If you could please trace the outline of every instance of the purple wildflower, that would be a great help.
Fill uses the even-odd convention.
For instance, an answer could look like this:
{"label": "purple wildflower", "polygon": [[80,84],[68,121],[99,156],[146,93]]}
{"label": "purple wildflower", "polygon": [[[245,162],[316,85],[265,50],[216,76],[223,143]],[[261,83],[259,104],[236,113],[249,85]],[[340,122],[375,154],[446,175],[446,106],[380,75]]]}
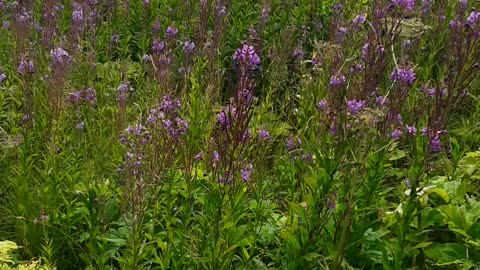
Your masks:
{"label": "purple wildflower", "polygon": [[440,138],[439,134],[434,134],[434,135],[429,137],[430,149],[433,152],[437,152],[441,151],[441,145]]}
{"label": "purple wildflower", "polygon": [[244,182],[248,182],[250,180],[250,176],[252,172],[253,168],[252,164],[250,164],[245,167],[241,169],[241,174],[243,183]]}
{"label": "purple wildflower", "polygon": [[20,61],[20,63],[18,67],[18,73],[23,74],[21,75],[29,74],[33,74],[35,71],[35,67],[32,61],[24,58]]}
{"label": "purple wildflower", "polygon": [[345,76],[340,74],[341,75],[334,75],[330,78],[330,82],[329,82],[331,87],[336,88],[340,87],[344,85],[346,81],[346,77]]}
{"label": "purple wildflower", "polygon": [[69,63],[72,59],[71,57],[66,51],[59,47],[60,48],[58,48],[51,50],[50,55],[52,59],[52,65],[61,66],[63,66]]}
{"label": "purple wildflower", "polygon": [[77,130],[82,131],[84,130],[84,122],[81,122],[77,124],[76,127]]}
{"label": "purple wildflower", "polygon": [[165,36],[168,39],[175,39],[177,37],[178,33],[178,29],[174,26],[168,26],[166,31]]}
{"label": "purple wildflower", "polygon": [[255,51],[254,47],[251,45],[243,45],[242,47],[236,50],[233,56],[233,60],[237,63],[238,63],[247,68],[257,68],[261,63],[260,57],[258,55]]}
{"label": "purple wildflower", "polygon": [[2,73],[1,75],[0,73],[0,83],[2,83],[7,77],[6,73]]}
{"label": "purple wildflower", "polygon": [[407,187],[410,187],[411,183],[409,178],[406,178],[405,181],[405,185],[406,183]]}
{"label": "purple wildflower", "polygon": [[365,14],[360,14],[358,15],[354,18],[352,23],[354,28],[357,28],[364,24],[366,21],[366,19]]}
{"label": "purple wildflower", "polygon": [[395,129],[391,134],[391,138],[395,140],[399,139],[402,135],[402,133],[400,129]]}
{"label": "purple wildflower", "polygon": [[183,47],[183,51],[187,54],[191,54],[195,50],[195,46],[194,42],[190,41],[185,41],[185,43]]}
{"label": "purple wildflower", "polygon": [[347,103],[347,106],[351,115],[356,115],[359,111],[363,109],[365,105],[365,101],[358,101],[355,99],[345,102]]}
{"label": "purple wildflower", "polygon": [[270,134],[268,130],[262,129],[258,129],[258,136],[260,140],[268,140],[270,138]]}
{"label": "purple wildflower", "polygon": [[417,130],[415,126],[410,126],[406,125],[407,132],[411,135],[414,136],[416,136]]}
{"label": "purple wildflower", "polygon": [[162,41],[154,40],[152,46],[152,51],[155,53],[162,53],[165,49],[165,43]]}
{"label": "purple wildflower", "polygon": [[298,60],[302,60],[304,56],[303,50],[302,50],[301,46],[297,46],[293,52],[293,57]]}
{"label": "purple wildflower", "polygon": [[399,7],[401,9],[405,9],[403,10],[409,11],[413,10],[415,7],[415,1],[413,0],[392,0],[391,2],[393,6]]}
{"label": "purple wildflower", "polygon": [[84,19],[83,9],[78,5],[77,5],[72,14],[72,24],[77,25],[83,23]]}
{"label": "purple wildflower", "polygon": [[327,102],[324,98],[323,100],[320,100],[317,105],[316,107],[320,110],[324,111],[327,107]]}
{"label": "purple wildflower", "polygon": [[472,11],[469,16],[466,20],[466,26],[472,29],[473,29],[480,24],[480,11]]}
{"label": "purple wildflower", "polygon": [[95,89],[91,88],[88,88],[88,89],[84,91],[84,99],[89,103],[94,104],[96,101],[96,93]]}
{"label": "purple wildflower", "polygon": [[395,68],[392,72],[390,76],[390,79],[395,82],[404,83],[408,85],[412,85],[415,81],[416,79],[414,71],[414,69],[408,68],[410,69],[399,68]]}
{"label": "purple wildflower", "polygon": [[380,96],[376,98],[376,103],[381,106],[385,105],[388,101],[387,97],[385,96]]}
{"label": "purple wildflower", "polygon": [[195,161],[196,159],[197,161],[202,159],[203,157],[204,152],[202,151],[201,151],[194,157]]}
{"label": "purple wildflower", "polygon": [[430,10],[433,3],[433,0],[422,0],[421,6],[422,10],[423,13],[425,14],[429,13]]}

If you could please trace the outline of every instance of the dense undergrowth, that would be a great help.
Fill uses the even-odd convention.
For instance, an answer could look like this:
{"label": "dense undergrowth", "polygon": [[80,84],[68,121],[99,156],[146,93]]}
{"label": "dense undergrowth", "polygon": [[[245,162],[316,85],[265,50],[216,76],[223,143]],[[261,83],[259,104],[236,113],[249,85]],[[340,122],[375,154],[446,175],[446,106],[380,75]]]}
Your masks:
{"label": "dense undergrowth", "polygon": [[478,1],[423,0],[359,1],[276,0],[254,1],[228,0],[97,0],[0,1],[0,147],[0,269],[216,269],[480,269],[480,14]]}

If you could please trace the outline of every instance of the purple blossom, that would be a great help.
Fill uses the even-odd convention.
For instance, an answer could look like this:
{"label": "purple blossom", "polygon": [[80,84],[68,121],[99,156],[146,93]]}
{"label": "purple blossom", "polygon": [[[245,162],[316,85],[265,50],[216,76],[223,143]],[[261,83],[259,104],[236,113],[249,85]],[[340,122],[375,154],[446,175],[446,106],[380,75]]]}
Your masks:
{"label": "purple blossom", "polygon": [[185,41],[183,48],[183,50],[186,54],[190,54],[194,52],[195,48],[195,46],[194,42],[190,41]]}
{"label": "purple blossom", "polygon": [[421,135],[424,136],[428,134],[428,127],[424,126],[426,127],[423,127],[421,131]]}
{"label": "purple blossom", "polygon": [[415,126],[410,126],[406,125],[407,132],[411,135],[414,136],[416,136],[417,130]]}
{"label": "purple blossom", "polygon": [[301,146],[301,140],[302,139],[298,138],[295,140],[293,136],[289,136],[286,140],[286,147],[288,151],[291,151]]}
{"label": "purple blossom", "polygon": [[142,57],[142,61],[146,63],[149,62],[150,62],[151,59],[149,55],[148,54],[144,54]]}
{"label": "purple blossom", "polygon": [[472,11],[466,20],[466,26],[472,29],[473,29],[480,24],[480,11]]}
{"label": "purple blossom", "polygon": [[201,151],[194,157],[195,161],[196,159],[197,161],[202,159],[203,157],[204,152],[202,151]]}
{"label": "purple blossom", "polygon": [[394,68],[390,76],[390,79],[395,82],[404,83],[404,84],[411,85],[415,82],[416,78],[415,76],[414,69],[408,68]]}
{"label": "purple blossom", "polygon": [[118,44],[120,39],[120,36],[117,34],[113,34],[111,37],[110,42],[113,44]]}
{"label": "purple blossom", "polygon": [[74,9],[72,13],[72,24],[77,25],[81,25],[79,24],[83,23],[84,19],[83,9],[78,5],[77,4],[75,8],[74,6]]}
{"label": "purple blossom", "polygon": [[297,46],[293,52],[293,57],[298,60],[302,60],[304,56],[304,54],[302,48],[299,46]]}
{"label": "purple blossom", "polygon": [[23,74],[21,75],[29,74],[33,74],[35,71],[35,67],[32,61],[24,58],[22,58],[18,67],[18,73]]}
{"label": "purple blossom", "polygon": [[402,135],[402,133],[400,129],[395,129],[391,134],[391,138],[395,140],[399,139]]}
{"label": "purple blossom", "polygon": [[258,136],[260,140],[268,140],[270,138],[270,134],[268,130],[262,129],[258,129]]}
{"label": "purple blossom", "polygon": [[71,62],[72,58],[71,57],[66,51],[59,47],[58,48],[51,50],[50,55],[52,59],[52,65],[59,66],[63,66]]}
{"label": "purple blossom", "polygon": [[2,73],[1,75],[0,73],[0,83],[2,83],[7,77],[6,73]]}
{"label": "purple blossom", "polygon": [[327,107],[327,101],[324,99],[323,99],[319,101],[316,107],[320,110],[324,111]]}
{"label": "purple blossom", "polygon": [[218,164],[220,160],[219,153],[216,151],[213,152],[214,164]]}
{"label": "purple blossom", "polygon": [[346,82],[346,78],[345,76],[340,74],[341,75],[334,75],[330,78],[330,82],[329,82],[331,87],[336,88],[343,86]]}
{"label": "purple blossom", "polygon": [[430,10],[433,3],[433,0],[422,0],[421,6],[422,10],[423,13],[425,14],[429,13]]}
{"label": "purple blossom", "polygon": [[405,181],[405,185],[406,183],[407,187],[410,187],[411,183],[409,178],[406,178]]}
{"label": "purple blossom", "polygon": [[433,136],[429,136],[430,151],[431,150],[433,152],[437,152],[441,151],[441,143],[439,134],[434,134]]}
{"label": "purple blossom", "polygon": [[84,130],[84,122],[81,122],[77,124],[76,127],[77,130],[82,131]]}
{"label": "purple blossom", "polygon": [[365,107],[366,102],[361,100],[362,101],[358,101],[355,99],[347,101],[346,102],[346,103],[350,113],[350,115],[355,115],[361,110]]}
{"label": "purple blossom", "polygon": [[461,22],[457,20],[451,20],[449,23],[450,28],[454,29],[452,30],[457,30],[461,28]]}
{"label": "purple blossom", "polygon": [[253,168],[252,164],[250,164],[241,169],[241,173],[242,181],[246,183],[247,182],[250,180],[250,176],[252,172]]}
{"label": "purple blossom", "polygon": [[243,45],[242,47],[236,50],[233,56],[233,60],[237,63],[244,67],[249,68],[256,68],[260,66],[261,62],[260,58],[252,45]]}
{"label": "purple blossom", "polygon": [[177,37],[178,33],[178,29],[174,26],[168,26],[166,31],[165,36],[168,39],[175,39]]}
{"label": "purple blossom", "polygon": [[366,21],[366,19],[365,14],[360,14],[358,15],[354,18],[352,23],[354,28],[357,28],[364,24]]}
{"label": "purple blossom", "polygon": [[94,104],[96,101],[96,93],[95,89],[91,88],[88,88],[88,89],[84,91],[84,99],[89,103]]}
{"label": "purple blossom", "polygon": [[388,101],[387,97],[385,96],[380,96],[376,98],[376,103],[381,106],[385,105]]}
{"label": "purple blossom", "polygon": [[155,32],[159,32],[161,28],[160,23],[157,21],[155,21],[153,25],[153,27],[152,27]]}
{"label": "purple blossom", "polygon": [[312,153],[309,153],[302,155],[302,159],[304,162],[308,162],[307,163],[312,161],[313,159],[313,155]]}
{"label": "purple blossom", "polygon": [[155,53],[162,53],[165,49],[165,43],[162,41],[154,40],[152,46],[152,51]]}
{"label": "purple blossom", "polygon": [[118,87],[117,99],[119,103],[123,106],[125,106],[127,101],[128,97],[129,88],[127,84],[123,83]]}
{"label": "purple blossom", "polygon": [[391,0],[392,5],[404,10],[409,11],[413,10],[415,7],[415,1],[413,0]]}

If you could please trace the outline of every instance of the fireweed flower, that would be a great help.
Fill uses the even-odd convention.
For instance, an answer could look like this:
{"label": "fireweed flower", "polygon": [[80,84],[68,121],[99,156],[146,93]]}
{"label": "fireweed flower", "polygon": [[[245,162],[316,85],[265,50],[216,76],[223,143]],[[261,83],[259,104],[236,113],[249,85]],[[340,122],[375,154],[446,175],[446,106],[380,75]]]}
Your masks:
{"label": "fireweed flower", "polygon": [[399,68],[395,68],[390,75],[390,79],[395,82],[403,83],[408,85],[412,85],[415,81],[416,79],[415,74],[413,69],[409,68],[410,69]]}
{"label": "fireweed flower", "polygon": [[376,103],[381,106],[385,105],[388,101],[387,97],[385,96],[380,96],[376,98]]}
{"label": "fireweed flower", "polygon": [[304,54],[302,48],[299,46],[297,46],[293,52],[293,57],[298,60],[302,60],[304,56]]}
{"label": "fireweed flower", "polygon": [[[84,20],[84,16],[82,7],[78,4],[76,3],[72,3],[72,6],[74,6],[74,9],[72,13],[72,21],[71,21],[73,25],[78,25],[82,24]],[[75,4],[77,5],[74,5]]]}
{"label": "fireweed flower", "polygon": [[33,74],[35,71],[35,67],[32,61],[24,58],[23,57],[19,64],[18,69],[18,73],[22,74],[20,75]]}
{"label": "fireweed flower", "polygon": [[174,26],[168,26],[166,31],[165,36],[168,39],[175,39],[177,37],[178,33],[178,29]]}
{"label": "fireweed flower", "polygon": [[391,0],[392,5],[401,9],[401,10],[412,11],[415,7],[415,1],[413,0]]}
{"label": "fireweed flower", "polygon": [[261,63],[260,57],[258,55],[255,51],[254,47],[251,45],[247,45],[245,44],[240,48],[236,50],[233,56],[233,59],[235,63],[247,69],[255,69],[259,67]]}
{"label": "fireweed flower", "polygon": [[434,134],[431,136],[429,136],[429,140],[430,150],[433,152],[440,152],[441,150],[441,143],[439,134]]}
{"label": "fireweed flower", "polygon": [[286,140],[286,147],[288,151],[291,151],[295,149],[300,147],[301,145],[301,140],[302,139],[298,138],[295,140],[293,136],[289,136]]}
{"label": "fireweed flower", "polygon": [[461,27],[461,22],[457,20],[451,20],[449,23],[450,28],[453,30],[459,30]]}
{"label": "fireweed flower", "polygon": [[411,135],[414,136],[416,136],[417,130],[415,126],[410,126],[406,125],[407,132]]}
{"label": "fireweed flower", "polygon": [[346,82],[346,78],[345,76],[340,74],[341,75],[332,75],[329,83],[332,88],[339,88],[343,86]]}
{"label": "fireweed flower", "polygon": [[114,34],[112,35],[110,40],[111,44],[118,44],[120,39],[120,36],[118,34]]}
{"label": "fireweed flower", "polygon": [[190,41],[185,41],[183,48],[184,53],[189,54],[193,53],[196,47],[195,46],[194,42]]}
{"label": "fireweed flower", "polygon": [[201,151],[193,158],[198,161],[202,159],[203,157],[204,152],[202,151]]}
{"label": "fireweed flower", "polygon": [[77,124],[76,127],[77,130],[82,131],[84,130],[84,122],[81,122]]}
{"label": "fireweed flower", "polygon": [[72,59],[71,57],[66,51],[59,47],[60,48],[58,48],[51,50],[50,55],[52,59],[52,65],[55,66],[59,67],[63,67],[69,63],[70,63]]}
{"label": "fireweed flower", "polygon": [[250,180],[250,176],[252,172],[253,168],[253,166],[254,165],[250,164],[241,169],[241,173],[242,181],[246,183],[247,182]]}
{"label": "fireweed flower", "polygon": [[95,89],[91,88],[88,88],[88,89],[84,91],[84,98],[88,103],[92,104],[96,103],[96,93]]}
{"label": "fireweed flower", "polygon": [[361,100],[362,101],[358,101],[354,99],[355,100],[352,100],[346,101],[347,106],[350,113],[350,115],[355,115],[365,107],[366,102]]}
{"label": "fireweed flower", "polygon": [[165,49],[165,43],[162,41],[154,40],[152,44],[152,51],[155,53],[162,53]]}
{"label": "fireweed flower", "polygon": [[1,75],[0,73],[0,83],[2,83],[7,77],[6,73],[2,73]]}
{"label": "fireweed flower", "polygon": [[472,11],[469,16],[466,20],[465,26],[466,28],[471,30],[474,31],[474,37],[476,38],[480,37],[480,11]]}
{"label": "fireweed flower", "polygon": [[402,135],[402,133],[400,129],[395,129],[391,134],[391,138],[395,140],[399,139]]}
{"label": "fireweed flower", "polygon": [[429,13],[432,5],[433,4],[433,0],[422,0],[421,6],[423,14],[425,14]]}
{"label": "fireweed flower", "polygon": [[270,139],[270,134],[268,130],[263,129],[259,129],[257,130],[258,132],[258,138],[261,140],[266,140]]}
{"label": "fireweed flower", "polygon": [[325,109],[326,111],[327,106],[327,102],[324,98],[322,101],[321,99],[318,103],[316,107],[320,110],[324,111]]}
{"label": "fireweed flower", "polygon": [[117,99],[119,103],[123,106],[125,106],[127,102],[129,89],[128,85],[124,83],[122,83],[118,88]]}
{"label": "fireweed flower", "polygon": [[358,15],[354,18],[352,22],[352,26],[355,28],[358,28],[362,26],[366,21],[366,19],[365,14],[360,14]]}

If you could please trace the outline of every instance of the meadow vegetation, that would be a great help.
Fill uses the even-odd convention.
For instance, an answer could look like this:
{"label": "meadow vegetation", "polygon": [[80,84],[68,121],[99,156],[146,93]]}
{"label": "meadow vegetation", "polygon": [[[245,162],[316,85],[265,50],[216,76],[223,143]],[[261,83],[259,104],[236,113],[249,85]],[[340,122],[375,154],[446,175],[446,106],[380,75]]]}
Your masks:
{"label": "meadow vegetation", "polygon": [[159,0],[0,0],[0,211],[0,269],[395,269],[480,269],[480,2],[469,0]]}

